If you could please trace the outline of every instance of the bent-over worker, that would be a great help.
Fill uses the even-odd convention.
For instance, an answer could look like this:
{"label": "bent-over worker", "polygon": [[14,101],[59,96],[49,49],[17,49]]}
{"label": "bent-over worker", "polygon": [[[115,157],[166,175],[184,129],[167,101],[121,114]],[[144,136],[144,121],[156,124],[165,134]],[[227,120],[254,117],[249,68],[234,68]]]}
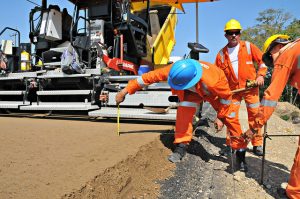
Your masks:
{"label": "bent-over worker", "polygon": [[[258,129],[262,127],[267,121],[271,116],[275,109],[277,102],[281,95],[288,81],[294,87],[298,90],[298,95],[300,92],[300,39],[293,41],[290,40],[288,35],[277,34],[268,38],[265,42],[263,48],[263,59],[266,65],[273,68],[271,83],[264,93],[264,96],[261,102],[258,115],[256,117],[256,122],[253,129],[249,129],[246,133],[250,133],[251,132],[256,133]],[[299,141],[298,148],[295,156],[294,163],[291,170],[290,177],[286,190],[287,196],[291,199],[300,199],[300,139]]]}
{"label": "bent-over worker", "polygon": [[199,61],[200,62],[190,59],[187,59],[178,61],[171,65],[146,73],[134,80],[129,81],[128,85],[116,95],[116,103],[118,104],[122,102],[127,94],[133,94],[138,90],[153,83],[167,80],[172,90],[173,94],[178,95],[180,102],[177,111],[175,130],[175,138],[174,143],[176,147],[173,153],[169,157],[170,162],[179,162],[184,157],[188,145],[192,139],[193,128],[192,124],[192,120],[197,108],[202,101],[208,101],[214,108],[217,112],[217,118],[221,120],[222,122],[216,122],[221,126],[223,122],[227,127],[233,136],[231,143],[231,147],[238,152],[236,153],[239,169],[243,171],[247,170],[247,167],[245,159],[246,148],[247,144],[242,136],[241,127],[238,119],[236,119],[236,113],[231,106],[232,94],[223,71],[214,65],[207,62]]}

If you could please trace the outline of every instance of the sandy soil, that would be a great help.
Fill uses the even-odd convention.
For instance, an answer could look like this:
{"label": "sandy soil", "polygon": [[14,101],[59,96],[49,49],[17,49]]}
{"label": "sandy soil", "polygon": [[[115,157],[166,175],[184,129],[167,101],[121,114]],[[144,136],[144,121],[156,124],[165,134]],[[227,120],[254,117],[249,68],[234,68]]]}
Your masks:
{"label": "sandy soil", "polygon": [[[247,157],[250,171],[246,174],[238,172],[231,174],[230,159],[218,156],[218,151],[222,146],[225,133],[215,134],[213,128],[209,128],[195,137],[186,158],[178,165],[168,163],[167,156],[171,152],[172,144],[171,124],[156,122],[148,122],[126,121],[121,124],[121,136],[116,135],[116,122],[112,120],[103,120],[89,121],[85,119],[46,119],[14,117],[7,117],[1,116],[0,121],[0,198],[28,199],[37,198],[62,198],[67,199],[74,198],[78,199],[105,198],[174,198],[174,188],[179,198],[250,198],[279,198],[276,192],[280,184],[287,181],[295,153],[299,137],[275,137],[267,141],[264,180],[264,186],[260,186],[261,158],[253,155],[251,151],[251,145]],[[286,113],[294,107],[282,102],[278,108],[277,113],[273,115],[268,123],[268,134],[272,135],[287,134],[300,134],[300,125],[294,125],[289,121],[282,120],[277,114]],[[243,130],[248,128],[245,107],[241,107],[240,118]],[[36,115],[36,117],[43,117],[43,115]]]}
{"label": "sandy soil", "polygon": [[[110,192],[113,199],[128,194],[132,195],[147,194],[147,190],[155,188],[154,180],[171,174],[173,165],[168,162],[166,157],[170,150],[164,146],[159,139],[159,134],[172,128],[170,124],[165,125],[121,123],[121,136],[117,136],[115,121],[106,122],[101,120],[96,122],[70,120],[4,117],[0,117],[0,187],[0,198],[31,198],[59,198],[63,197],[82,198],[87,197],[85,189],[99,196],[104,196]],[[105,184],[100,186],[103,190],[98,190],[88,186],[92,183]],[[146,178],[142,178],[142,171],[146,171]]]}

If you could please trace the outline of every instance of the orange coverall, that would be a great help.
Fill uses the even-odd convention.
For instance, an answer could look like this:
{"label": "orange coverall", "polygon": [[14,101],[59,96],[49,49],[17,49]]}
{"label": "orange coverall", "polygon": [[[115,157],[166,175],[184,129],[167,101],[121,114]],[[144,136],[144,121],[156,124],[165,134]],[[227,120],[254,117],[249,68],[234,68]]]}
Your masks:
{"label": "orange coverall", "polygon": [[[184,90],[172,90],[172,94],[178,95],[180,102],[177,111],[175,130],[175,138],[174,143],[189,143],[191,140],[193,131],[192,120],[197,108],[202,101],[209,101],[211,104],[218,113],[217,117],[222,120],[232,134],[237,137],[232,139],[231,146],[234,149],[242,149],[246,148],[246,144],[243,138],[239,137],[242,133],[241,127],[239,121],[235,116],[235,113],[231,104],[232,96],[231,91],[228,85],[226,77],[223,72],[216,66],[206,62],[200,61],[203,68],[203,72],[202,77],[196,85],[192,89]],[[161,81],[166,81],[172,65],[171,65],[158,69],[145,74],[138,78],[129,82],[126,88],[129,94],[132,94],[146,86]]]}
{"label": "orange coverall", "polygon": [[[246,87],[246,80],[255,80],[259,76],[265,76],[267,72],[267,68],[262,59],[262,53],[259,48],[247,41],[240,41],[240,45],[238,53],[238,79],[235,74],[230,60],[227,46],[220,50],[216,58],[215,62],[217,66],[223,70],[228,80],[229,85],[231,90],[233,90]],[[237,115],[236,115],[238,119],[240,115],[238,115],[242,99],[244,99],[246,103],[248,115],[248,119],[249,127],[252,128],[255,122],[255,116],[258,112],[259,106],[259,91],[258,87],[249,90],[240,92],[233,95],[233,102]],[[262,136],[255,136],[251,141],[253,146],[262,146]],[[229,145],[230,139],[227,135],[226,140],[227,145]],[[256,62],[258,66],[257,72],[253,62]],[[261,134],[259,130],[259,135]]]}
{"label": "orange coverall", "polygon": [[[260,128],[264,125],[271,116],[275,109],[277,102],[281,95],[288,81],[290,81],[290,84],[297,89],[300,95],[300,39],[298,39],[289,46],[280,50],[280,54],[274,62],[274,68],[272,76],[271,83],[264,93],[264,96],[261,102],[261,105],[259,109],[259,113],[256,120],[256,124],[254,126],[255,129]],[[286,190],[289,198],[294,199],[300,199],[300,139],[299,141],[298,148],[295,156],[294,163],[292,167],[289,182]]]}

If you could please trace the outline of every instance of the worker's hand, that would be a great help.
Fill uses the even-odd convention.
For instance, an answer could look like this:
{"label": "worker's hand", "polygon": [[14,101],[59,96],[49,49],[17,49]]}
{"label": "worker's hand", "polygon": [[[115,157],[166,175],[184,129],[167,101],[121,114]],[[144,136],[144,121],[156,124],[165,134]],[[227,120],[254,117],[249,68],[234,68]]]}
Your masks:
{"label": "worker's hand", "polygon": [[36,81],[32,80],[33,81],[30,81],[29,87],[30,89],[37,88],[38,88],[38,85]]}
{"label": "worker's hand", "polygon": [[214,122],[214,124],[216,131],[217,132],[221,131],[224,125],[222,121],[220,119],[216,118]]}
{"label": "worker's hand", "polygon": [[109,95],[108,91],[102,91],[99,97],[99,100],[102,102],[107,103],[109,99]]}
{"label": "worker's hand", "polygon": [[254,129],[253,131],[250,129],[248,129],[242,136],[245,140],[247,143],[251,141],[257,132],[254,132]]}
{"label": "worker's hand", "polygon": [[118,105],[125,100],[125,97],[128,93],[127,89],[125,88],[123,89],[119,92],[117,94],[115,98],[116,102],[117,106]]}
{"label": "worker's hand", "polygon": [[0,60],[0,68],[2,69],[6,69],[6,67],[7,67],[5,62]]}
{"label": "worker's hand", "polygon": [[257,77],[256,81],[256,85],[261,86],[265,85],[264,84],[264,77],[260,75],[260,76]]}

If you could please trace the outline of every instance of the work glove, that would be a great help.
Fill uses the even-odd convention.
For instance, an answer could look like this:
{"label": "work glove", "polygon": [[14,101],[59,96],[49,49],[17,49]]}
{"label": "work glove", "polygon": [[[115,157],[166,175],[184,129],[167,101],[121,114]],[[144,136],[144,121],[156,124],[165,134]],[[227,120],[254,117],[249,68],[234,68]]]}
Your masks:
{"label": "work glove", "polygon": [[116,102],[117,106],[118,105],[125,100],[125,97],[128,93],[127,89],[125,88],[123,89],[119,92],[117,94],[115,98]]}
{"label": "work glove", "polygon": [[246,143],[247,141],[247,143],[251,141],[257,132],[256,130],[252,129],[248,129],[245,133],[244,132],[242,136],[245,140]]}
{"label": "work glove", "polygon": [[216,130],[216,132],[217,132],[221,131],[224,125],[224,124],[220,119],[216,118],[214,122],[214,126]]}

